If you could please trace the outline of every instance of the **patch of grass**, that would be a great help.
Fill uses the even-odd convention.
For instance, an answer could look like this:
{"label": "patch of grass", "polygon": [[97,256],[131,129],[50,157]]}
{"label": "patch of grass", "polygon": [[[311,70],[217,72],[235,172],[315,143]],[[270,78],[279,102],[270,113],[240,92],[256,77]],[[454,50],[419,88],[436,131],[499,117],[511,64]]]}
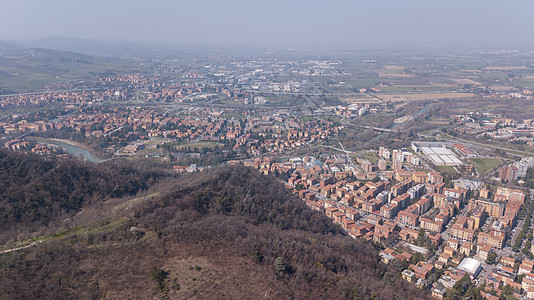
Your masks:
{"label": "patch of grass", "polygon": [[83,234],[98,233],[108,232],[122,225],[127,219],[123,217],[119,218],[110,218],[108,217],[103,219],[96,221],[83,225],[70,227],[62,231],[47,235],[37,237],[27,240],[15,245],[16,246],[24,245],[29,244],[32,242],[39,242],[48,241],[54,239],[62,239]]}
{"label": "patch of grass", "polygon": [[156,192],[145,196],[137,197],[130,200],[124,202],[114,207],[112,211],[115,212],[129,209],[138,203],[145,200],[156,196],[159,195],[159,192]]}
{"label": "patch of grass", "polygon": [[156,139],[152,139],[144,143],[145,146],[149,146],[163,143],[171,140],[167,139],[159,138],[154,138]]}
{"label": "patch of grass", "polygon": [[454,89],[453,87],[448,87],[429,85],[393,85],[389,86],[383,86],[377,87],[379,86],[375,87],[382,92],[392,93],[393,92],[401,93],[404,92],[413,92],[417,90],[420,91],[434,92],[445,91],[450,91]]}
{"label": "patch of grass", "polygon": [[371,79],[358,79],[346,81],[345,82],[350,85],[354,88],[370,88],[376,86],[379,81],[381,81],[381,79],[379,78],[375,78]]}
{"label": "patch of grass", "polygon": [[439,171],[443,173],[455,174],[458,172],[453,168],[455,167],[449,166],[438,166]]}
{"label": "patch of grass", "polygon": [[228,100],[224,100],[219,102],[218,103],[230,105],[245,105],[244,103],[229,99]]}
{"label": "patch of grass", "polygon": [[354,162],[356,163],[356,160],[358,156],[362,157],[367,160],[373,164],[377,164],[379,158],[377,153],[372,152],[368,152],[364,153],[364,151],[356,151],[358,152],[351,153],[351,158],[352,156]]}
{"label": "patch of grass", "polygon": [[301,122],[305,122],[303,123],[315,120],[315,118],[310,116],[301,116],[300,118]]}
{"label": "patch of grass", "polygon": [[534,81],[530,81],[525,80],[521,81],[518,81],[513,83],[514,86],[520,88],[534,88]]}
{"label": "patch of grass", "polygon": [[411,166],[412,169],[417,172],[425,172],[425,173],[429,171],[425,169],[419,167]]}
{"label": "patch of grass", "polygon": [[478,172],[482,175],[489,173],[487,172],[500,164],[500,162],[498,159],[488,158],[470,158],[469,160],[474,164]]}
{"label": "patch of grass", "polygon": [[179,150],[182,149],[189,147],[192,149],[196,147],[196,148],[201,149],[206,147],[207,148],[215,148],[215,146],[217,146],[221,147],[223,145],[216,142],[190,142],[182,144],[181,144],[175,147]]}

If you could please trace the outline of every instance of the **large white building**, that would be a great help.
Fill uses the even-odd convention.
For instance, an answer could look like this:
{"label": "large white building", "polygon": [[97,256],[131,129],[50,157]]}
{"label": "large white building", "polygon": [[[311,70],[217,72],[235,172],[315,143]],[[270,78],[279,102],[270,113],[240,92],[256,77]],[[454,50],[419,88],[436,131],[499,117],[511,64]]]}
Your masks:
{"label": "large white building", "polygon": [[460,264],[457,268],[460,272],[463,272],[469,274],[472,278],[476,278],[482,269],[481,263],[478,261],[474,259],[470,258],[464,258]]}
{"label": "large white building", "polygon": [[417,152],[421,152],[429,158],[435,165],[440,166],[458,166],[463,164],[463,163],[454,152],[447,148],[451,146],[451,143],[431,142],[412,142],[412,149]]}

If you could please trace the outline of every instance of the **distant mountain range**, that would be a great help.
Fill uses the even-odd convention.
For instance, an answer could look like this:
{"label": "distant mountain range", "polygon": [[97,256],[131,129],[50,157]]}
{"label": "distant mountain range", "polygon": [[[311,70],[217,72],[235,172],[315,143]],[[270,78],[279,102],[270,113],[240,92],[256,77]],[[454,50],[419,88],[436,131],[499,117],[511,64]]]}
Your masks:
{"label": "distant mountain range", "polygon": [[0,53],[7,51],[14,51],[31,48],[40,48],[79,53],[92,56],[151,60],[178,60],[182,59],[190,61],[191,58],[205,58],[207,54],[226,54],[237,55],[245,57],[250,56],[256,57],[288,56],[298,58],[319,55],[330,54],[328,55],[336,54],[336,51],[326,51],[315,49],[290,49],[276,48],[270,49],[250,47],[229,46],[217,45],[181,45],[161,43],[150,43],[127,41],[112,41],[56,36],[53,36],[42,39],[33,41],[4,41],[0,40]]}
{"label": "distant mountain range", "polygon": [[94,58],[91,56],[73,52],[61,51],[54,50],[41,48],[31,48],[22,52],[22,58],[35,61],[48,63],[49,62],[56,60],[63,62],[92,63],[89,61]]}
{"label": "distant mountain range", "polygon": [[158,49],[170,49],[164,45],[158,45],[156,46],[147,44],[131,42],[114,42],[102,41],[78,38],[70,38],[58,36],[53,36],[44,39],[33,41],[0,41],[0,51],[7,51],[11,53],[18,50],[30,48],[40,48],[79,53],[87,55],[103,57],[132,58],[154,58],[164,52]]}
{"label": "distant mountain range", "polygon": [[32,41],[0,41],[0,53],[5,52],[12,53],[23,49],[34,48],[39,48],[78,53],[99,57],[107,57],[132,59],[155,60],[162,60],[186,58],[210,51],[217,51],[222,48],[206,47],[182,46],[160,43],[149,43],[126,41],[111,41],[76,38],[57,36],[52,36],[43,39]]}

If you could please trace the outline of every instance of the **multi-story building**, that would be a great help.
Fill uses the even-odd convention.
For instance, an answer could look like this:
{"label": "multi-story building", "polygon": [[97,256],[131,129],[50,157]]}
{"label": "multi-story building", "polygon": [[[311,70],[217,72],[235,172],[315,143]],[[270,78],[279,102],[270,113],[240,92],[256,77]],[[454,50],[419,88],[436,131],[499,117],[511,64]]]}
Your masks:
{"label": "multi-story building", "polygon": [[381,158],[380,158],[378,162],[378,169],[381,171],[385,171],[387,168],[387,163],[385,159]]}
{"label": "multi-story building", "polygon": [[484,212],[486,212],[489,216],[493,217],[498,218],[502,216],[504,212],[504,203],[494,202],[487,199],[471,199],[469,202],[469,210],[474,210],[477,205],[482,205],[484,208]]}
{"label": "multi-story building", "polygon": [[451,228],[451,236],[460,240],[472,242],[474,238],[474,236],[475,230],[469,228],[468,219],[465,217],[459,217],[456,222]]}
{"label": "multi-story building", "polygon": [[523,191],[516,189],[512,189],[503,187],[499,187],[496,192],[494,196],[494,201],[498,202],[505,201],[517,202],[519,204],[523,204],[525,199],[525,194]]}
{"label": "multi-story building", "polygon": [[394,218],[397,214],[399,210],[399,208],[397,204],[395,203],[387,203],[380,208],[380,215],[385,218],[389,219]]}
{"label": "multi-story building", "polygon": [[460,202],[458,199],[444,195],[445,194],[433,194],[433,196],[434,206],[443,209],[448,209],[451,205],[457,209],[460,207]]}
{"label": "multi-story building", "polygon": [[411,189],[413,182],[412,180],[407,180],[398,183],[391,187],[391,191],[394,197],[396,197],[407,192],[410,187]]}
{"label": "multi-story building", "polygon": [[392,166],[393,170],[402,170],[403,168],[403,161],[399,160],[395,160],[394,158]]}
{"label": "multi-story building", "polygon": [[456,189],[444,188],[443,190],[443,194],[450,197],[463,201],[467,195],[467,193],[468,191],[464,189]]}
{"label": "multi-story building", "polygon": [[419,221],[420,221],[420,227],[426,230],[427,230],[435,232],[441,232],[443,228],[443,222],[430,219],[430,218],[421,217]]}
{"label": "multi-story building", "polygon": [[519,275],[530,273],[534,270],[534,261],[526,259],[524,259],[519,267],[518,274]]}
{"label": "multi-story building", "polygon": [[402,209],[408,206],[410,202],[411,199],[409,194],[405,193],[401,195],[400,195],[395,198],[391,200],[391,203],[396,203],[399,207],[399,209]]}
{"label": "multi-story building", "polygon": [[516,166],[512,165],[508,165],[500,168],[498,172],[498,177],[505,180],[512,181],[517,180],[515,179],[519,178],[519,170]]}
{"label": "multi-story building", "polygon": [[373,166],[368,160],[364,160],[361,165],[362,165],[362,168],[365,173],[369,173],[373,171]]}
{"label": "multi-story building", "polygon": [[419,225],[419,215],[404,211],[402,211],[398,213],[397,219],[399,223],[415,227]]}
{"label": "multi-story building", "polygon": [[473,226],[475,230],[480,228],[483,224],[485,219],[486,214],[482,205],[477,205],[471,212],[470,220],[471,218],[474,222],[474,226]]}
{"label": "multi-story building", "polygon": [[417,184],[423,184],[427,183],[428,178],[427,173],[423,172],[413,172],[412,175],[412,180]]}
{"label": "multi-story building", "polygon": [[502,249],[505,240],[505,236],[504,233],[499,232],[495,231],[492,231],[487,233],[483,232],[479,233],[478,236],[478,244],[481,245],[488,245],[494,248],[501,249]]}
{"label": "multi-story building", "polygon": [[423,184],[419,184],[415,186],[414,186],[409,189],[408,189],[407,193],[410,195],[411,199],[414,199],[420,197],[424,191],[425,186]]}
{"label": "multi-story building", "polygon": [[466,256],[470,256],[473,249],[473,244],[469,242],[466,242],[462,243],[459,249],[459,253],[460,253]]}
{"label": "multi-story building", "polygon": [[427,174],[428,178],[428,182],[431,184],[438,184],[443,183],[443,176],[438,172],[430,172]]}
{"label": "multi-story building", "polygon": [[431,208],[433,203],[432,198],[428,195],[424,195],[418,202],[414,204],[414,205],[418,207],[418,214],[421,215],[425,213]]}

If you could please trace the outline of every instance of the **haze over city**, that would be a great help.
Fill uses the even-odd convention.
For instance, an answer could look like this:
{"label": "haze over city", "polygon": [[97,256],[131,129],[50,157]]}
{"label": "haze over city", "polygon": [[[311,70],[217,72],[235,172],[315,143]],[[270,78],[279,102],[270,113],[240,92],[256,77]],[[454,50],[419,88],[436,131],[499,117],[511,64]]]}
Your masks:
{"label": "haze over city", "polygon": [[71,1],[67,0],[35,1],[22,0],[3,3],[0,13],[0,40],[36,40],[54,36],[74,37],[113,41],[153,42],[186,46],[307,47],[327,49],[440,47],[453,48],[469,47],[518,48],[534,47],[534,41],[530,38],[534,25],[532,14],[534,2],[528,0],[506,1],[485,0],[465,1],[386,0],[376,1],[316,1],[293,0],[253,1],[236,0],[222,1],[211,0],[199,1],[130,1],[126,0],[114,1]]}

